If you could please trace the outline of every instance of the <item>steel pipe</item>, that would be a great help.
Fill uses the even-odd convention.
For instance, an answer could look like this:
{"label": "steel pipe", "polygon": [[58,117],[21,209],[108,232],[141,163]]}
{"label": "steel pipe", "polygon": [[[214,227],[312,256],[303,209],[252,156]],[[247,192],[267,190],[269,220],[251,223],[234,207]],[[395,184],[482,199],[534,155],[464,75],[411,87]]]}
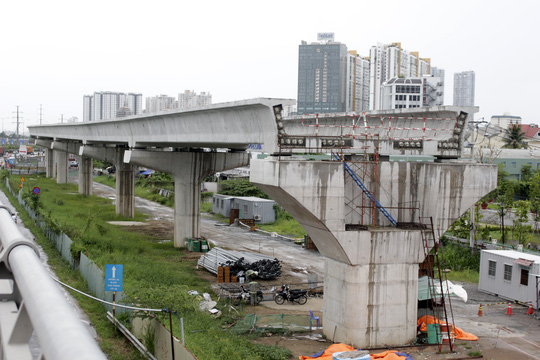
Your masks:
{"label": "steel pipe", "polygon": [[[48,360],[81,359],[107,359],[95,340],[84,326],[62,293],[60,288],[52,279],[47,271],[43,266],[36,252],[37,248],[34,244],[25,238],[14,223],[8,210],[0,208],[0,240],[2,248],[0,259],[12,273],[16,288],[21,297],[16,301],[20,312],[25,310],[39,341],[43,356]],[[17,335],[21,330],[14,328],[9,340],[14,342],[18,345],[27,340],[24,336],[17,339]],[[4,349],[4,354],[10,353]],[[27,328],[21,332],[28,332]],[[2,342],[6,347],[6,341]]]}

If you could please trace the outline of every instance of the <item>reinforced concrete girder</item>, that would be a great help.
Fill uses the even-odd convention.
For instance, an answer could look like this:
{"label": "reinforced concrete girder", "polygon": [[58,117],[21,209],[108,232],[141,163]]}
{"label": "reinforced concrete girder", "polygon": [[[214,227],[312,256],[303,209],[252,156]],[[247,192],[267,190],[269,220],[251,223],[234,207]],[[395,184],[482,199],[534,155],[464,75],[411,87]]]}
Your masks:
{"label": "reinforced concrete girder", "polygon": [[161,147],[194,148],[224,148],[245,150],[252,144],[261,144],[262,151],[273,153],[277,152],[277,126],[273,106],[278,105],[293,105],[295,100],[259,98],[255,99],[216,104],[190,109],[161,112],[157,114],[131,116],[119,119],[78,123],[29,126],[30,136],[37,139],[50,139],[78,141],[86,145],[96,143],[100,144],[107,143],[126,146],[130,148]]}
{"label": "reinforced concrete girder", "polygon": [[232,153],[212,152],[172,152],[137,150],[125,152],[124,162],[142,166],[170,174],[174,177],[175,185],[174,198],[175,202],[174,221],[174,247],[181,247],[186,245],[186,238],[196,238],[200,236],[200,204],[201,182],[204,177],[217,172],[248,165],[250,155],[245,152]]}
{"label": "reinforced concrete girder", "polygon": [[[347,223],[360,220],[345,213],[346,199],[354,199],[356,190],[340,162],[304,161],[279,161],[267,160],[252,160],[250,180],[281,205],[300,223],[313,240],[321,253],[326,257],[325,266],[324,333],[335,340],[361,347],[370,347],[386,345],[399,345],[411,342],[416,337],[416,323],[418,264],[423,261],[424,255],[421,230],[411,230],[379,226],[387,220],[377,219],[378,228],[364,231],[345,231]],[[463,213],[484,195],[496,187],[497,166],[467,163],[415,163],[383,162],[366,178],[366,187],[376,194],[380,203],[387,207],[398,222],[418,222],[420,217],[433,217],[435,227],[442,233]],[[419,204],[414,211],[410,208],[413,203]],[[399,205],[408,207],[400,210]]]}

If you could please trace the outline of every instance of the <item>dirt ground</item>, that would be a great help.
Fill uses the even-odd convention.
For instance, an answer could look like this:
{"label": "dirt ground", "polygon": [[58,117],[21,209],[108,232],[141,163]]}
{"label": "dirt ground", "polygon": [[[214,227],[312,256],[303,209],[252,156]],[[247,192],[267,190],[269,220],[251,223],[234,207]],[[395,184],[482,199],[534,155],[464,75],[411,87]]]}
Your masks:
{"label": "dirt ground", "polygon": [[[513,315],[506,315],[508,304],[486,305],[506,300],[480,292],[475,284],[462,284],[467,291],[469,299],[467,304],[458,299],[452,301],[453,316],[456,326],[479,337],[479,341],[468,341],[456,340],[453,353],[446,344],[440,352],[438,346],[396,347],[390,348],[410,354],[415,359],[455,359],[478,358],[473,356],[482,355],[484,359],[507,360],[521,359],[528,360],[540,360],[540,317],[537,312],[533,315],[526,315],[527,308],[513,304]],[[307,274],[317,274],[319,281],[323,282],[324,258],[318,252],[305,249],[288,241],[281,240],[232,226],[223,226],[209,217],[203,216],[201,220],[201,234],[210,240],[214,245],[234,250],[258,252],[276,257],[281,261],[283,276],[276,281],[261,282],[266,289],[285,283],[290,284],[307,282]],[[331,339],[325,339],[320,328],[312,333],[288,336],[279,335],[263,336],[256,342],[285,347],[293,352],[291,359],[298,359],[298,356],[309,356],[325,349],[332,344]],[[147,225],[135,225],[136,230],[158,234],[169,241],[173,236],[173,210],[144,199],[136,198],[136,206],[139,210],[152,216]],[[270,299],[255,307],[246,306],[244,312],[262,315],[269,314],[279,314],[308,315],[310,310],[324,322],[322,310],[322,299],[313,297],[304,305],[291,304],[277,305]],[[114,199],[114,190],[98,183],[94,183],[94,194]],[[217,283],[215,276],[205,271],[200,271],[201,276]],[[479,304],[483,304],[483,316],[478,316]],[[369,349],[371,354],[383,351],[387,349]],[[192,257],[195,266],[199,255],[195,253]]]}

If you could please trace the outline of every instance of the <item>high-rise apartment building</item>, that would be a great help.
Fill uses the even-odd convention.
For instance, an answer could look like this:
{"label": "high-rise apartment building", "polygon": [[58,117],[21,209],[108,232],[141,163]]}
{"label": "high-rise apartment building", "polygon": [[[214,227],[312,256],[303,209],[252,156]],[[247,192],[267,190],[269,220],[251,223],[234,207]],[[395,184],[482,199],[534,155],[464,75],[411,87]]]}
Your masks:
{"label": "high-rise apartment building", "polygon": [[347,70],[346,105],[346,111],[358,112],[362,112],[369,109],[369,72],[370,66],[369,59],[359,56],[356,51],[349,51],[347,57]]}
{"label": "high-rise apartment building", "polygon": [[185,90],[184,93],[179,93],[178,98],[178,108],[182,109],[203,106],[212,104],[212,96],[210,93],[202,92],[200,94],[196,94],[196,92],[188,90]]}
{"label": "high-rise apartment building", "polygon": [[146,104],[145,113],[156,113],[160,111],[175,109],[179,106],[176,98],[165,95],[158,95],[160,96],[148,97],[146,99]]}
{"label": "high-rise apartment building", "polygon": [[354,51],[348,52],[345,44],[334,41],[333,33],[322,33],[318,35],[319,42],[308,43],[303,40],[299,48],[298,80],[297,113],[302,114],[346,112],[353,111],[359,112],[367,109],[365,104],[369,96],[367,93],[369,77],[368,76],[369,62]]}
{"label": "high-rise apartment building", "polygon": [[109,92],[94,92],[94,95],[83,95],[83,121],[109,120],[117,118],[117,113],[120,107],[130,108],[129,109],[132,115],[142,114],[142,94]]}
{"label": "high-rise apartment building", "polygon": [[371,48],[370,53],[370,78],[369,82],[370,90],[369,98],[370,102],[369,107],[370,110],[377,110],[382,108],[382,90],[383,84],[393,78],[421,77],[425,75],[431,75],[431,60],[428,58],[420,58],[419,52],[410,52],[402,48],[400,43],[393,43],[389,45],[379,44]]}
{"label": "high-rise apartment building", "polygon": [[474,106],[475,100],[475,75],[474,71],[463,71],[465,72],[455,73],[454,76],[454,82],[453,105],[456,106]]}

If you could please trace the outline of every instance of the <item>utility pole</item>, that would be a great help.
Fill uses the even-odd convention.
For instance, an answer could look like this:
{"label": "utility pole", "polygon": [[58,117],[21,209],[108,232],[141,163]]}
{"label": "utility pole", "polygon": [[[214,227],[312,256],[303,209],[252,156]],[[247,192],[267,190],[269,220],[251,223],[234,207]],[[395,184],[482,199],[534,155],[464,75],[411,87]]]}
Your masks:
{"label": "utility pole", "polygon": [[19,106],[16,106],[17,109],[16,114],[16,135],[17,147],[19,144],[19,134],[20,118],[20,114],[21,114],[19,110]]}
{"label": "utility pole", "polygon": [[40,125],[42,125],[42,104],[40,104]]}

